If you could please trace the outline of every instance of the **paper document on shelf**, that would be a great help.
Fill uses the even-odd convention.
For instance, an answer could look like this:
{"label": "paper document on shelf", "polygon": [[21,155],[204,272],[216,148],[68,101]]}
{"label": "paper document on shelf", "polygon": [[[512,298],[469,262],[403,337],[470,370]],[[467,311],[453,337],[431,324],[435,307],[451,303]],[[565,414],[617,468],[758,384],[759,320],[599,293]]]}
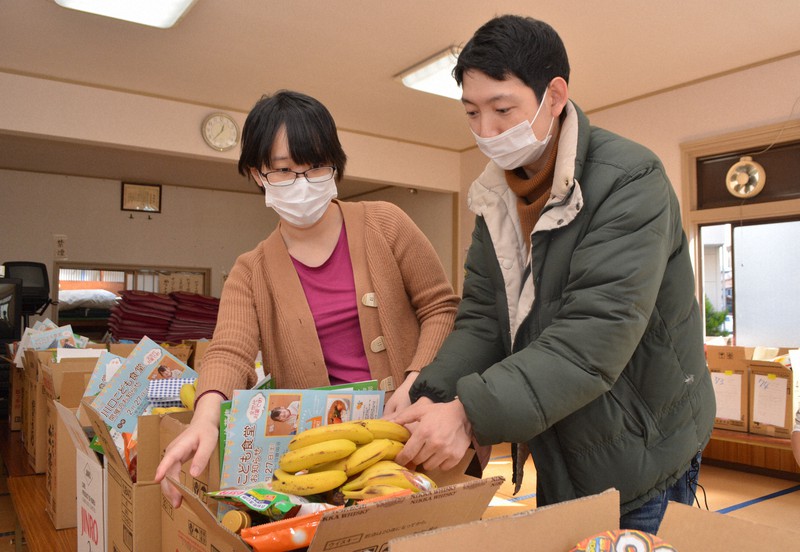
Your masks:
{"label": "paper document on shelf", "polygon": [[788,383],[787,378],[756,374],[754,380],[753,422],[777,426],[783,426],[786,418],[786,406]]}
{"label": "paper document on shelf", "polygon": [[712,380],[716,401],[716,417],[720,419],[740,421],[742,418],[742,403],[741,399],[742,383],[742,374],[737,373],[719,372],[711,372]]}

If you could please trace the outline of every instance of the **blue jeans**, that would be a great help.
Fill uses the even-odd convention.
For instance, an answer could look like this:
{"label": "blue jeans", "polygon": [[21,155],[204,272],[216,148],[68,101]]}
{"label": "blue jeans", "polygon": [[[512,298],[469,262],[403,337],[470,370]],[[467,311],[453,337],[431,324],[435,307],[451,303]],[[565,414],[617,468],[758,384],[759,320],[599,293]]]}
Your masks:
{"label": "blue jeans", "polygon": [[669,500],[689,505],[694,503],[700,467],[701,453],[699,453],[692,460],[689,470],[674,484],[649,501],[638,508],[621,516],[620,528],[638,530],[655,535],[659,528]]}

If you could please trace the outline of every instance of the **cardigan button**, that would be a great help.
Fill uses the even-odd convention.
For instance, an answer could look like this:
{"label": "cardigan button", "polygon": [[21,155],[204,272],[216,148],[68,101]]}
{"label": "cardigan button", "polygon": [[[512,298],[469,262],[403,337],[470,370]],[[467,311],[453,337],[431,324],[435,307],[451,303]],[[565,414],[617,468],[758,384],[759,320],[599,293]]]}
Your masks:
{"label": "cardigan button", "polygon": [[394,381],[392,375],[379,382],[378,387],[379,390],[387,391],[394,391],[395,389]]}
{"label": "cardigan button", "polygon": [[379,336],[373,340],[370,344],[370,348],[372,352],[377,353],[385,350],[386,348],[383,336]]}
{"label": "cardigan button", "polygon": [[361,301],[364,306],[371,307],[377,307],[377,300],[375,292],[370,292],[363,295]]}

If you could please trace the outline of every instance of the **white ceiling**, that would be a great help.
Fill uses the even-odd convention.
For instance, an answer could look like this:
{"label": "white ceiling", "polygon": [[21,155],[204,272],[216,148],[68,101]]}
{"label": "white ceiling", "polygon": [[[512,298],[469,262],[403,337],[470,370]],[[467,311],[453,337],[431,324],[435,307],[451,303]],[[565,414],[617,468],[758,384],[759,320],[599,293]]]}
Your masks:
{"label": "white ceiling", "polygon": [[[482,23],[499,13],[532,15],[553,25],[566,43],[572,66],[571,97],[587,112],[778,57],[800,54],[800,0],[602,0],[199,0],[173,29],[157,29],[62,9],[51,0],[0,0],[0,71],[127,91],[246,113],[262,94],[284,88],[301,90],[320,99],[331,110],[340,129],[461,151],[474,145],[459,102],[406,89],[393,76],[450,45],[463,44]],[[167,157],[102,148],[87,150],[82,146],[0,135],[0,167],[40,171],[43,154],[51,160],[49,171],[120,179],[120,170],[148,173],[138,180],[188,185],[220,186],[221,179],[240,179],[229,163],[190,163]],[[79,162],[91,156],[93,163]]]}

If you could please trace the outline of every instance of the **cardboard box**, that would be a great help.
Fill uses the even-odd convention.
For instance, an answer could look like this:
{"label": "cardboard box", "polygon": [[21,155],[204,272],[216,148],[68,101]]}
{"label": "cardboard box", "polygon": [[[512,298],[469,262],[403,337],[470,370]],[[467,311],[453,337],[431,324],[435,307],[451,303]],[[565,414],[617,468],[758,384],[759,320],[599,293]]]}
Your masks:
{"label": "cardboard box", "polygon": [[46,486],[48,498],[46,510],[56,529],[76,527],[77,494],[76,490],[75,445],[68,432],[67,425],[71,419],[76,419],[83,394],[96,362],[96,358],[67,358],[56,364],[48,357],[47,362],[38,365],[47,406],[47,423]]}
{"label": "cardboard box", "polygon": [[[387,542],[395,537],[442,527],[461,524],[480,519],[503,480],[502,476],[476,480],[463,475],[453,477],[453,473],[429,475],[442,486],[432,491],[327,511],[322,518],[307,552],[318,552],[332,550],[339,552],[354,552],[386,550]],[[178,526],[178,535],[173,538],[174,548],[162,547],[164,552],[214,551],[249,552],[250,548],[237,536],[219,524],[215,517],[194,493],[184,485],[178,484],[183,498],[182,506],[175,513],[181,512],[183,526]],[[416,552],[436,548],[417,548]],[[468,544],[464,549],[477,549]]]}
{"label": "cardboard box", "polygon": [[10,371],[10,390],[9,413],[9,418],[8,422],[10,431],[18,431],[22,429],[22,412],[24,397],[24,370],[11,364],[9,369]]}
{"label": "cardboard box", "polygon": [[89,552],[106,550],[105,543],[106,528],[105,523],[106,515],[104,510],[106,502],[105,491],[105,471],[97,453],[89,448],[89,438],[78,419],[69,409],[54,401],[53,408],[59,417],[63,421],[65,432],[69,437],[75,450],[74,464],[75,468],[76,494],[75,522],[74,526],[78,528],[77,538],[78,552]]}
{"label": "cardboard box", "polygon": [[84,448],[76,447],[77,535],[77,552],[94,552],[107,550],[107,490],[106,471],[96,452],[89,448],[87,443],[83,443]]}
{"label": "cardboard box", "polygon": [[749,385],[748,362],[752,359],[754,348],[750,347],[722,346],[715,346],[707,345],[705,351],[715,393],[717,413],[713,427],[717,428],[745,432],[749,431]]}
{"label": "cardboard box", "polygon": [[48,400],[47,433],[47,460],[46,479],[47,499],[46,510],[55,528],[60,529],[76,527],[76,507],[77,503],[76,482],[76,452],[75,445],[67,427],[70,418],[76,418],[77,409],[71,409],[64,407],[57,402]]}
{"label": "cardboard box", "polygon": [[43,386],[43,375],[40,369],[41,364],[51,357],[52,352],[42,351],[24,350],[23,359],[25,375],[22,431],[24,447],[28,457],[28,462],[35,473],[45,473],[47,464],[47,415],[46,398]]}
{"label": "cardboard box", "polygon": [[[177,345],[162,345],[164,349],[178,358],[183,363],[187,364],[192,353],[192,349],[190,345],[182,344]],[[136,346],[137,344],[119,343],[109,345],[109,352],[116,355],[127,358]]]}
{"label": "cardboard box", "polygon": [[[521,550],[535,550],[539,552],[566,552],[583,540],[602,532],[619,529],[619,493],[614,489],[603,493],[511,515],[394,538],[388,542],[390,552],[416,552],[432,550],[439,552],[462,552],[466,550],[490,550],[494,552],[517,552]],[[800,533],[741,520],[730,516],[670,502],[658,533],[659,537],[680,552],[728,552],[734,550],[796,550]]]}
{"label": "cardboard box", "polygon": [[107,426],[99,414],[89,403],[89,399],[84,399],[84,405],[86,414],[105,451],[106,471],[106,509],[107,513],[106,538],[107,549],[119,552],[149,551],[161,549],[161,489],[159,484],[153,481],[160,458],[159,449],[159,416],[140,416],[138,420],[137,463],[137,481],[133,481],[124,460],[117,450]]}
{"label": "cardboard box", "polygon": [[201,340],[188,340],[183,342],[192,348],[192,353],[189,362],[190,367],[199,372],[202,365],[202,359],[211,343],[211,341],[207,340],[199,341]]}
{"label": "cardboard box", "polygon": [[[794,423],[795,414],[800,406],[800,378],[794,377],[793,371],[780,363],[776,362],[753,360],[749,364],[751,394],[750,392],[749,412],[750,420],[749,429],[751,433],[790,439]],[[799,351],[791,351],[792,358],[800,367],[800,356]]]}

